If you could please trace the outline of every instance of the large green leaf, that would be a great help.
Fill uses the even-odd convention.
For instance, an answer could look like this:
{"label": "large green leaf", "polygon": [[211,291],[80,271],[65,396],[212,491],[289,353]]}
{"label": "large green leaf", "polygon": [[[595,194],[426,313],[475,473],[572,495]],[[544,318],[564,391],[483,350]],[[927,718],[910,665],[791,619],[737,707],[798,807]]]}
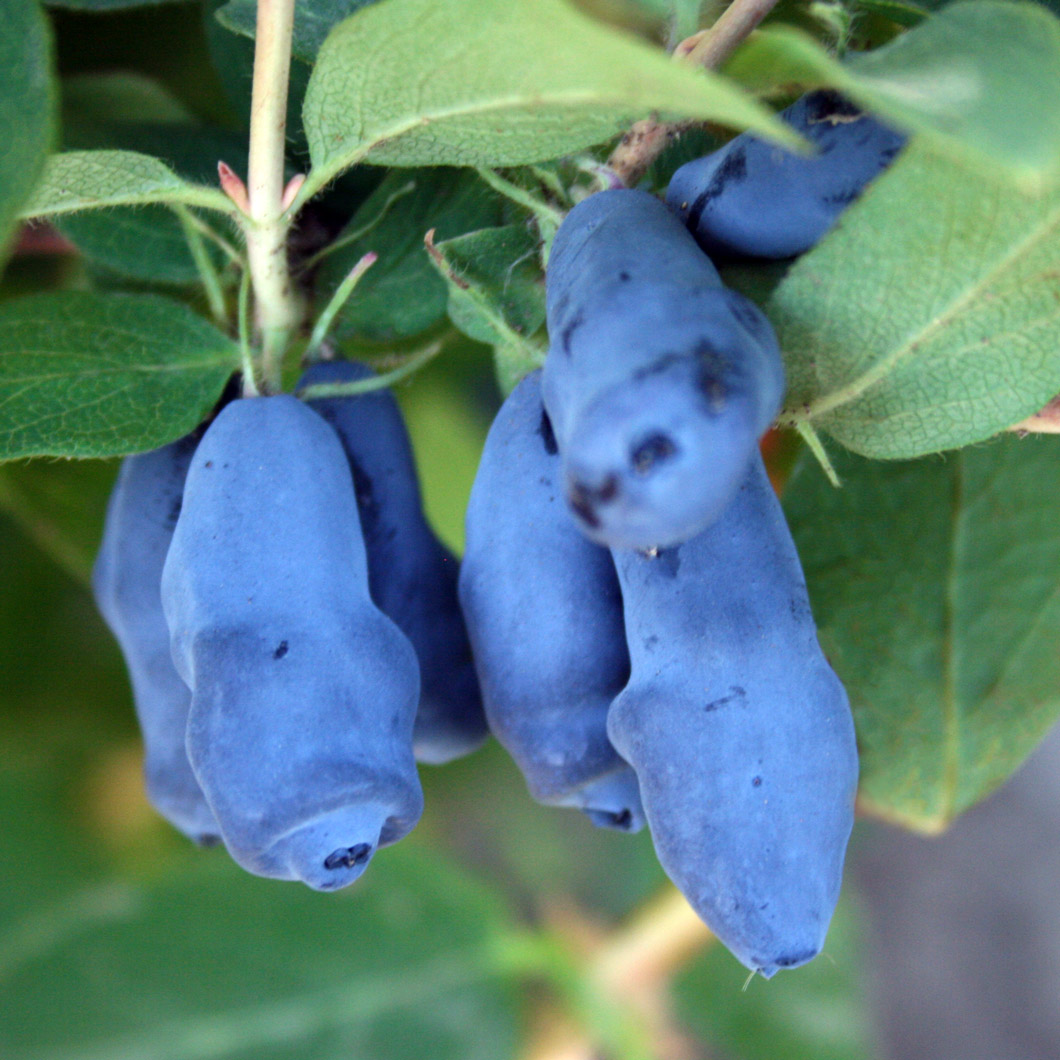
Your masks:
{"label": "large green leaf", "polygon": [[118,123],[130,122],[168,124],[191,124],[196,120],[190,110],[158,81],[132,71],[112,71],[107,73],[80,74],[64,78],[61,83],[63,140],[66,149],[97,147],[104,135],[102,131]]}
{"label": "large green leaf", "polygon": [[321,270],[320,283],[324,290],[334,290],[365,253],[375,251],[379,259],[366,273],[338,319],[335,334],[344,340],[355,337],[384,342],[417,334],[445,316],[447,295],[445,283],[432,267],[424,246],[424,235],[433,228],[440,240],[496,224],[500,220],[501,202],[474,174],[448,168],[390,173],[357,212],[339,238],[365,233],[328,256]]}
{"label": "large green leaf", "polygon": [[1008,172],[1027,188],[1039,188],[1060,178],[1060,21],[1039,5],[1009,0],[968,0],[954,4],[883,47],[854,55],[844,64],[837,61],[815,40],[793,27],[770,28],[753,37],[724,69],[726,73],[756,89],[829,86],[840,89],[867,108],[931,140],[939,151],[988,171]]}
{"label": "large green leaf", "polygon": [[875,462],[840,453],[834,463],[844,486],[837,490],[805,459],[795,471],[785,493],[785,506],[802,558],[822,642],[851,697],[861,754],[861,803],[870,811],[919,830],[936,831],[990,792],[1016,769],[1060,714],[1060,488],[1060,437],[1006,438],[987,445],[911,462]]}
{"label": "large green leaf", "polygon": [[[764,110],[720,78],[672,63],[664,53],[585,17],[562,0],[448,0],[390,0],[361,10],[335,28],[321,48],[302,111],[314,166],[303,194],[311,193],[360,160],[385,165],[512,165],[555,157],[612,138],[636,119],[652,111],[783,133]],[[431,59],[425,61],[424,42],[429,42]]]}
{"label": "large green leaf", "polygon": [[702,1041],[732,1060],[868,1060],[871,1056],[869,1018],[860,974],[862,953],[857,906],[847,897],[839,903],[829,931],[823,953],[808,966],[793,972],[782,972],[771,981],[747,980],[747,970],[720,945],[713,946],[677,975],[674,987],[677,1013]]}
{"label": "large green leaf", "polygon": [[41,184],[21,212],[25,218],[48,217],[115,206],[163,203],[204,206],[227,212],[232,210],[231,202],[218,190],[192,184],[182,179],[158,158],[130,151],[101,150],[97,151],[70,151],[53,156],[47,164]]}
{"label": "large green leaf", "polygon": [[254,879],[232,865],[222,851],[192,853],[165,861],[152,881],[107,873],[83,788],[76,808],[70,791],[55,797],[63,777],[30,758],[0,775],[0,806],[10,822],[0,858],[6,884],[0,903],[0,973],[7,1015],[0,1023],[0,1051],[7,1060],[410,1060],[496,1060],[514,1052],[514,1004],[496,969],[508,923],[500,904],[440,856],[399,848],[382,853],[352,891],[324,897],[296,884]]}
{"label": "large green leaf", "polygon": [[789,423],[808,419],[860,454],[890,458],[910,457],[980,441],[1032,414],[1060,390],[1060,188],[1039,197],[1020,196],[1005,184],[988,181],[931,155],[914,141],[896,164],[842,218],[837,230],[793,265],[766,305],[779,334],[789,373],[789,390],[784,417]]}
{"label": "large green leaf", "polygon": [[[295,6],[292,45],[292,55],[308,65],[313,63],[320,48],[331,29],[338,23],[357,11],[378,0],[303,0]],[[257,0],[228,0],[216,13],[217,20],[230,31],[251,38],[256,35]]]}
{"label": "large green leaf", "polygon": [[0,268],[6,258],[5,251],[11,231],[23,205],[36,184],[54,137],[56,104],[52,63],[51,36],[37,0],[0,0],[0,71],[0,139],[3,145],[0,155]]}
{"label": "large green leaf", "polygon": [[0,428],[0,460],[39,455],[86,457],[119,455],[158,447],[192,430],[206,416],[240,359],[234,342],[182,304],[159,296],[107,295],[66,292],[22,298],[0,305],[0,405],[5,410]]}

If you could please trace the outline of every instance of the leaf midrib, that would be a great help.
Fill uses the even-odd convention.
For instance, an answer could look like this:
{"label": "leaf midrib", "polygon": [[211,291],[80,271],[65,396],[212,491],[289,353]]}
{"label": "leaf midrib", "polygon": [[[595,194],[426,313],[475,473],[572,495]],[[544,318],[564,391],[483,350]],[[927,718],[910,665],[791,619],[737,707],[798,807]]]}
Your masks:
{"label": "leaf midrib", "polygon": [[1051,234],[1060,223],[1060,203],[1046,215],[1043,223],[1018,242],[972,285],[961,294],[941,313],[937,315],[889,354],[874,363],[869,369],[843,386],[805,405],[793,416],[794,420],[811,419],[825,415],[861,397],[867,390],[887,377],[900,361],[911,355],[931,339],[933,335],[946,326],[992,283],[996,277],[1008,270],[1017,259]]}
{"label": "leaf midrib", "polygon": [[74,1053],[64,1046],[34,1055],[33,1060],[111,1060],[119,1056],[128,1060],[218,1060],[282,1041],[293,1042],[308,1040],[316,1032],[324,1028],[365,1022],[384,1012],[404,1010],[425,1002],[441,990],[465,987],[490,978],[488,970],[482,970],[482,952],[471,949],[456,952],[417,967],[416,971],[400,970],[385,976],[364,977],[229,1012],[184,1017],[123,1036],[111,1038]]}

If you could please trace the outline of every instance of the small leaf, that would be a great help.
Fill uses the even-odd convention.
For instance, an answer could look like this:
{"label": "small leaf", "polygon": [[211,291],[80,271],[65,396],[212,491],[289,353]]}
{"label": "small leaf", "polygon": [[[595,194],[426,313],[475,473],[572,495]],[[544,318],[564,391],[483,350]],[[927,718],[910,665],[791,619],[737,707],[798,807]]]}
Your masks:
{"label": "small leaf", "polygon": [[[308,65],[313,63],[320,48],[331,29],[346,18],[377,0],[301,0],[295,7],[292,46],[292,56]],[[251,38],[255,38],[257,5],[256,0],[229,0],[215,12],[217,20],[230,31]]]}
{"label": "small leaf", "polygon": [[150,203],[177,203],[210,208],[228,213],[233,209],[231,202],[219,191],[183,180],[158,158],[130,151],[65,151],[49,159],[42,182],[21,214],[25,218],[48,217],[81,211],[123,205],[144,205]]}
{"label": "small leaf", "polygon": [[834,87],[900,128],[920,133],[937,150],[966,165],[1008,175],[1026,189],[1038,189],[1060,178],[1060,20],[1037,4],[1002,0],[969,0],[952,5],[881,48],[852,55],[845,64],[838,62],[815,40],[792,26],[765,29],[748,41],[725,67],[726,74],[759,91],[778,86]]}
{"label": "small leaf", "polygon": [[112,456],[156,448],[190,431],[204,419],[239,362],[238,348],[232,341],[181,303],[155,296],[68,292],[27,297],[0,305],[0,405],[5,410],[0,432],[0,460],[39,455],[83,457]]}
{"label": "small leaf", "polygon": [[[335,335],[341,339],[359,338],[382,342],[415,335],[445,317],[447,296],[445,282],[433,269],[423,245],[424,234],[433,227],[443,239],[499,223],[501,207],[498,198],[471,172],[442,168],[389,174],[355,214],[344,233],[367,232],[328,256],[320,274],[321,289],[332,292],[366,252],[375,251],[379,259],[362,278],[356,292],[336,319]],[[414,188],[386,207],[411,182]]]}
{"label": "small leaf", "polygon": [[1019,766],[1060,715],[1060,525],[1060,437],[1007,437],[989,444],[910,462],[872,462],[842,451],[834,457],[843,488],[834,490],[811,460],[802,457],[783,498],[803,564],[823,646],[851,696],[861,756],[861,802],[866,810],[918,830],[936,831],[991,792]]}
{"label": "small leaf", "polygon": [[448,315],[455,326],[470,338],[494,347],[495,370],[502,392],[508,394],[523,376],[544,363],[544,344],[532,337],[545,321],[544,278],[539,263],[539,243],[526,224],[485,229],[435,244],[428,238],[427,245],[432,261],[448,285]]}
{"label": "small leaf", "polygon": [[20,210],[36,185],[55,135],[56,97],[52,64],[52,43],[48,25],[36,0],[0,0],[0,138],[0,268],[6,259],[5,249]]}
{"label": "small leaf", "polygon": [[790,377],[784,420],[809,419],[850,448],[871,457],[909,458],[982,440],[1034,413],[1060,390],[1057,338],[1060,333],[1060,188],[1040,197],[1025,197],[933,156],[915,142],[843,217],[836,231],[793,265],[765,306],[781,341]]}
{"label": "small leaf", "polygon": [[361,161],[394,166],[451,165],[511,165],[544,160],[610,139],[647,112],[712,120],[791,138],[767,112],[719,77],[672,62],[662,52],[588,18],[561,0],[447,0],[389,0],[366,8],[337,26],[321,48],[306,96],[303,116],[314,164],[305,193],[319,189],[347,167]]}
{"label": "small leaf", "polygon": [[509,225],[504,227],[484,229],[434,244],[450,275],[456,276],[456,282],[450,281],[448,312],[455,325],[468,336],[480,342],[491,344],[533,335],[545,321],[544,277],[538,261],[538,241],[526,225]]}

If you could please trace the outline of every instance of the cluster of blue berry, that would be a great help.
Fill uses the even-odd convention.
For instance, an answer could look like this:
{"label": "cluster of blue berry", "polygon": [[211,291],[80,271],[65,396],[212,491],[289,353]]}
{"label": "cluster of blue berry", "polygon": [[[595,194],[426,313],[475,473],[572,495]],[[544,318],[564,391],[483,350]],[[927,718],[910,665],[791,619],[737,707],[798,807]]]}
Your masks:
{"label": "cluster of blue berry", "polygon": [[[676,173],[665,205],[644,191],[616,190],[595,194],[571,210],[555,238],[546,281],[550,347],[545,366],[514,389],[490,430],[467,513],[467,549],[461,571],[424,522],[408,438],[393,398],[383,392],[304,403],[290,396],[231,400],[201,435],[125,461],[112,498],[95,577],[96,599],[126,654],[145,741],[148,792],[174,825],[200,842],[221,842],[251,872],[331,890],[356,880],[376,849],[407,835],[423,809],[414,760],[439,763],[475,748],[490,729],[516,760],[538,801],[581,809],[598,825],[634,832],[647,822],[661,863],[700,915],[743,963],[766,976],[819,953],[838,894],[853,812],[858,760],[847,696],[819,647],[798,557],[759,454],[758,439],[778,412],[784,384],[778,341],[760,309],[724,285],[708,255],[785,256],[807,250],[900,148],[902,138],[830,95],[818,92],[782,115],[820,148],[813,158],[794,156],[746,135]],[[343,361],[312,365],[300,385],[361,379],[367,370]]]}

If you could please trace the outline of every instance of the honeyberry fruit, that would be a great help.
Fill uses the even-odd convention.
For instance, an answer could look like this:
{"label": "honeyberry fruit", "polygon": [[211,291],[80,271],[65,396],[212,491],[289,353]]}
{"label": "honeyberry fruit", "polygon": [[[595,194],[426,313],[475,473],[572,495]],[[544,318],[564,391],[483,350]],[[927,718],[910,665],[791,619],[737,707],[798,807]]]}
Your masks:
{"label": "honeyberry fruit", "polygon": [[416,654],[407,639],[370,600],[366,559],[349,465],[335,433],[320,416],[292,396],[233,400],[207,429],[189,468],[180,515],[162,575],[162,595],[176,667],[192,692],[187,741],[190,760],[233,858],[252,873],[282,879],[299,879],[319,891],[346,886],[361,874],[376,850],[403,837],[421,816],[422,798],[412,752],[412,733],[419,688]]}
{"label": "honeyberry fruit", "polygon": [[643,817],[635,774],[612,747],[605,728],[610,703],[626,682],[629,670],[618,584],[609,552],[583,538],[566,512],[560,487],[560,463],[552,431],[541,401],[539,371],[525,377],[506,400],[489,431],[467,510],[465,552],[460,578],[460,596],[472,642],[490,728],[518,765],[534,798],[546,804],[579,808],[597,825],[633,832],[643,825]]}
{"label": "honeyberry fruit", "polygon": [[858,768],[854,729],[846,693],[819,646],[800,564],[781,510],[760,458],[755,458],[735,498],[720,519],[693,540],[651,556],[628,550],[614,553],[625,609],[625,623],[632,665],[631,680],[612,705],[607,728],[614,746],[635,768],[654,845],[663,868],[713,932],[748,967],[766,976],[807,962],[819,952],[839,893],[845,851],[852,826]]}
{"label": "honeyberry fruit", "polygon": [[813,145],[814,155],[800,155],[745,132],[717,151],[677,169],[669,185],[665,200],[695,236],[704,250],[718,259],[749,258],[777,259],[798,255],[812,248],[835,224],[842,213],[893,160],[907,141],[905,136],[867,114],[833,91],[817,91],[802,97],[778,116]]}
{"label": "honeyberry fruit", "polygon": [[[400,410],[390,391],[377,390],[354,396],[314,399],[308,403],[336,431],[350,465],[367,555],[370,594],[374,602],[409,638],[420,662],[421,690],[412,743],[418,760],[432,764],[445,763],[478,747],[486,737],[487,729],[467,634],[457,598],[458,562],[432,532],[424,517],[412,448]],[[299,389],[319,384],[347,383],[370,378],[375,374],[365,366],[344,360],[311,364],[298,383]]]}
{"label": "honeyberry fruit", "polygon": [[737,489],[760,436],[778,412],[785,380],[776,337],[762,312],[743,296],[722,286],[718,273],[677,218],[658,199],[636,190],[610,190],[589,197],[568,213],[555,238],[546,277],[549,344],[542,389],[562,457],[565,493],[580,528],[593,542],[619,548],[666,547],[689,539],[718,517]]}
{"label": "honeyberry fruit", "polygon": [[93,570],[92,583],[96,604],[123,651],[132,686],[135,707],[144,743],[144,769],[147,797],[159,812],[184,834],[204,846],[219,842],[218,826],[188,761],[185,740],[191,694],[175,669],[170,650],[170,636],[162,606],[160,584],[163,567],[180,510],[186,473],[197,444],[197,436],[191,435],[158,449],[124,458],[108,504],[101,546]]}

